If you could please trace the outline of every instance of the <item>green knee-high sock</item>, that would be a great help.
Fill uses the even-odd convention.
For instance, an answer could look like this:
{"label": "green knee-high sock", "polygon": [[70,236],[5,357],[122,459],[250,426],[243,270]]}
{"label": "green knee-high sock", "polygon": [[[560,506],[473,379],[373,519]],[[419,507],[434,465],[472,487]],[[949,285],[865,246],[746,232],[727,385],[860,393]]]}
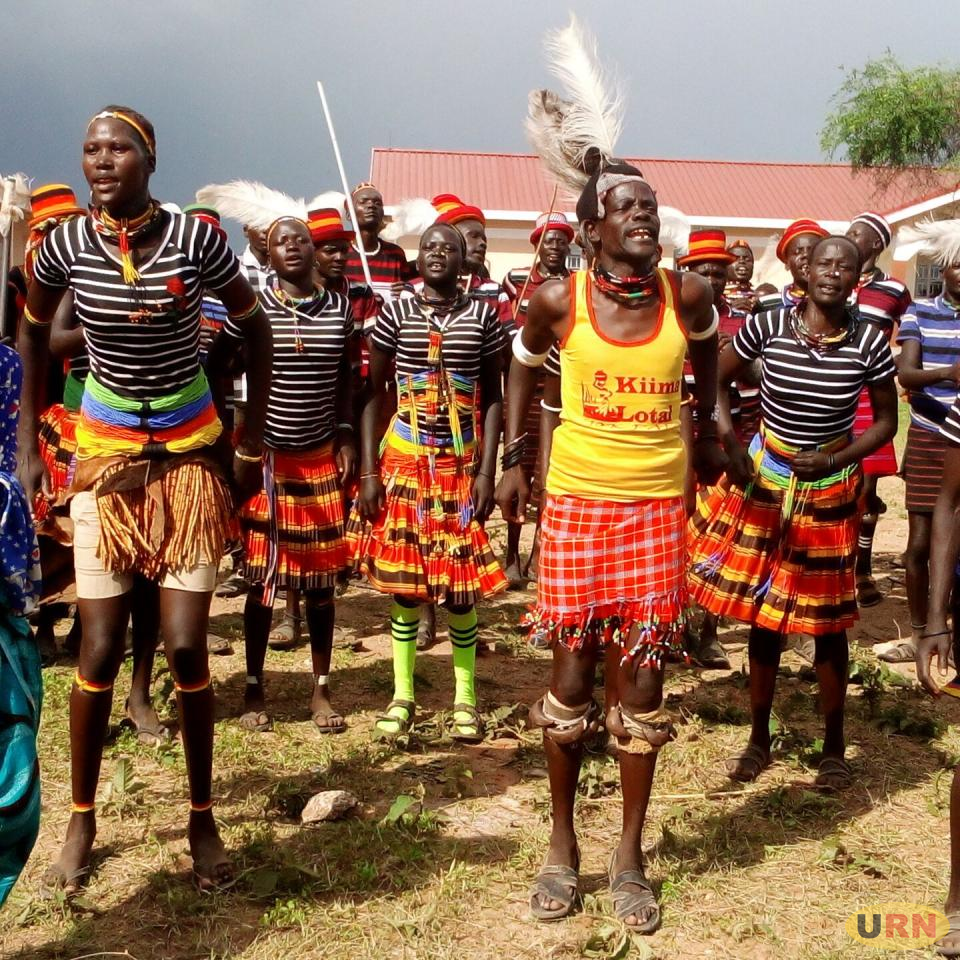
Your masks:
{"label": "green knee-high sock", "polygon": [[471,607],[466,613],[451,613],[448,620],[455,680],[455,693],[454,702],[476,706],[475,680],[475,668],[478,627],[478,622],[475,608]]}
{"label": "green knee-high sock", "polygon": [[420,616],[419,606],[407,607],[394,600],[391,610],[391,626],[394,675],[394,699],[414,702],[414,675],[416,651],[416,640]]}

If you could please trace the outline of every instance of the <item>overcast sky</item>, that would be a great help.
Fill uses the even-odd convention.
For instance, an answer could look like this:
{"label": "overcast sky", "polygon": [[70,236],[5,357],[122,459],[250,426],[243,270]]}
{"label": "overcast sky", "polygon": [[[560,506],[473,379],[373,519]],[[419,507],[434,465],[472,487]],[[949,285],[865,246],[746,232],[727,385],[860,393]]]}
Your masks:
{"label": "overcast sky", "polygon": [[351,183],[366,178],[373,146],[526,152],[522,123],[528,90],[551,84],[540,47],[545,27],[563,25],[572,8],[597,36],[604,57],[617,65],[629,98],[621,153],[641,157],[822,161],[817,137],[843,73],[890,48],[905,64],[948,62],[959,56],[960,2],[812,0],[802,4],[770,0],[650,0],[427,2],[419,0],[299,0],[30,0],[5,6],[3,90],[0,94],[0,173],[23,171],[37,182],[67,181],[86,199],[78,151],[88,118],[107,102],[127,103],[149,116],[158,132],[158,170],[152,190],[159,199],[186,203],[201,184],[244,176],[307,197],[339,186],[315,86],[319,78],[326,85]]}

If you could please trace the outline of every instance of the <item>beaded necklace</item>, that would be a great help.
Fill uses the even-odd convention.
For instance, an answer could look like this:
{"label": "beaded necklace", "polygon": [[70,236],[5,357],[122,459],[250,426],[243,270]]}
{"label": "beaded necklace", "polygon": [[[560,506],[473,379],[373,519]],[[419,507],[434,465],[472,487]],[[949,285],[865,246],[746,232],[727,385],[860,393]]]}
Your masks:
{"label": "beaded necklace", "polygon": [[826,333],[815,333],[809,330],[804,318],[802,310],[798,307],[794,307],[789,314],[791,329],[797,339],[809,348],[819,352],[839,348],[851,340],[857,328],[858,322],[858,316],[849,310],[845,310],[846,322],[844,327],[837,331]]}
{"label": "beaded necklace", "polygon": [[602,293],[618,302],[632,306],[641,306],[651,301],[660,294],[655,271],[642,277],[622,277],[616,276],[598,265],[595,265],[592,272],[594,281],[597,287]]}
{"label": "beaded necklace", "polygon": [[151,199],[145,212],[138,217],[114,219],[104,207],[94,209],[91,214],[94,230],[101,235],[116,240],[118,244],[123,278],[128,285],[134,285],[141,277],[133,262],[130,241],[148,232],[161,217],[161,209],[158,203]]}
{"label": "beaded necklace", "polygon": [[293,319],[295,342],[295,351],[299,354],[305,353],[306,349],[302,339],[299,321],[301,317],[305,320],[313,319],[310,314],[302,313],[296,308],[304,304],[316,301],[324,292],[322,288],[315,288],[312,294],[301,297],[293,296],[277,286],[272,291],[277,300],[290,314]]}

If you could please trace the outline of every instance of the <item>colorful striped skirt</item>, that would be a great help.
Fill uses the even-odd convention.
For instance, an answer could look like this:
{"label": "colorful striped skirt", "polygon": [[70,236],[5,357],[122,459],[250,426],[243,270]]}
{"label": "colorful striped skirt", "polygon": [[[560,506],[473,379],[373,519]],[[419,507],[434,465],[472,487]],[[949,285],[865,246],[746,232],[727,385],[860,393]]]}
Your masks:
{"label": "colorful striped skirt", "polygon": [[909,512],[932,513],[943,481],[944,464],[947,442],[940,433],[911,423],[909,427],[902,471],[906,483],[905,505]]}
{"label": "colorful striped skirt", "polygon": [[[691,598],[712,613],[780,633],[829,634],[849,628],[858,619],[854,577],[862,474],[856,466],[848,467],[834,475],[814,482],[796,482],[788,465],[798,451],[768,435],[762,442],[759,433],[749,449],[759,467],[747,490],[735,486],[726,478],[703,494],[689,525],[691,568],[689,578]],[[847,444],[846,437],[822,448],[831,453]]]}
{"label": "colorful striped skirt", "polygon": [[[76,447],[76,427],[79,413],[60,404],[54,404],[40,416],[38,442],[40,456],[49,475],[51,491],[55,499],[69,487],[75,465]],[[50,511],[50,502],[38,491],[34,503],[35,521],[40,524],[46,520]]]}
{"label": "colorful striped skirt", "polygon": [[471,492],[473,473],[472,461],[449,454],[437,454],[431,467],[430,457],[401,452],[388,444],[379,466],[386,493],[386,506],[375,522],[362,521],[355,504],[347,526],[347,537],[356,565],[379,592],[458,606],[471,606],[480,600],[505,590],[508,584],[482,527],[473,515]]}
{"label": "colorful striped skirt", "polygon": [[339,573],[349,566],[349,554],[344,535],[344,502],[332,442],[308,451],[268,451],[264,458],[264,488],[242,507],[239,517],[244,538],[246,576],[253,583],[265,583],[265,592],[280,589],[316,590],[334,587]]}
{"label": "colorful striped skirt", "polygon": [[[892,439],[861,461],[861,467],[864,475],[883,476],[892,476],[897,474],[898,467],[894,445]],[[865,432],[874,422],[873,411],[868,391],[865,387],[860,393],[853,430],[853,435],[858,436]]]}
{"label": "colorful striped skirt", "polygon": [[535,610],[525,622],[547,632],[552,639],[575,651],[587,644],[618,643],[625,658],[635,659],[641,666],[658,666],[667,652],[683,652],[683,630],[688,602],[686,575],[685,513],[681,497],[622,502],[592,500],[547,494],[541,521],[541,548],[537,584],[538,596]]}

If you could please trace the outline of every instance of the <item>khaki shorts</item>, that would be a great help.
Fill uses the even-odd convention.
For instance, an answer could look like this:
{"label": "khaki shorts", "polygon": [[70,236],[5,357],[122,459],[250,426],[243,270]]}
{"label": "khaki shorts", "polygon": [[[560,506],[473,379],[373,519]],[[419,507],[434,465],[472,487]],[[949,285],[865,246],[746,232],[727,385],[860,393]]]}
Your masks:
{"label": "khaki shorts", "polygon": [[[100,532],[100,523],[95,494],[90,491],[85,491],[74,496],[70,502],[70,515],[74,524],[74,540],[73,545],[77,596],[81,599],[104,599],[119,596],[130,591],[133,583],[133,573],[117,573],[106,569],[97,554]],[[218,563],[204,562],[188,570],[168,571],[159,581],[160,587],[193,592],[212,592],[216,585]]]}

